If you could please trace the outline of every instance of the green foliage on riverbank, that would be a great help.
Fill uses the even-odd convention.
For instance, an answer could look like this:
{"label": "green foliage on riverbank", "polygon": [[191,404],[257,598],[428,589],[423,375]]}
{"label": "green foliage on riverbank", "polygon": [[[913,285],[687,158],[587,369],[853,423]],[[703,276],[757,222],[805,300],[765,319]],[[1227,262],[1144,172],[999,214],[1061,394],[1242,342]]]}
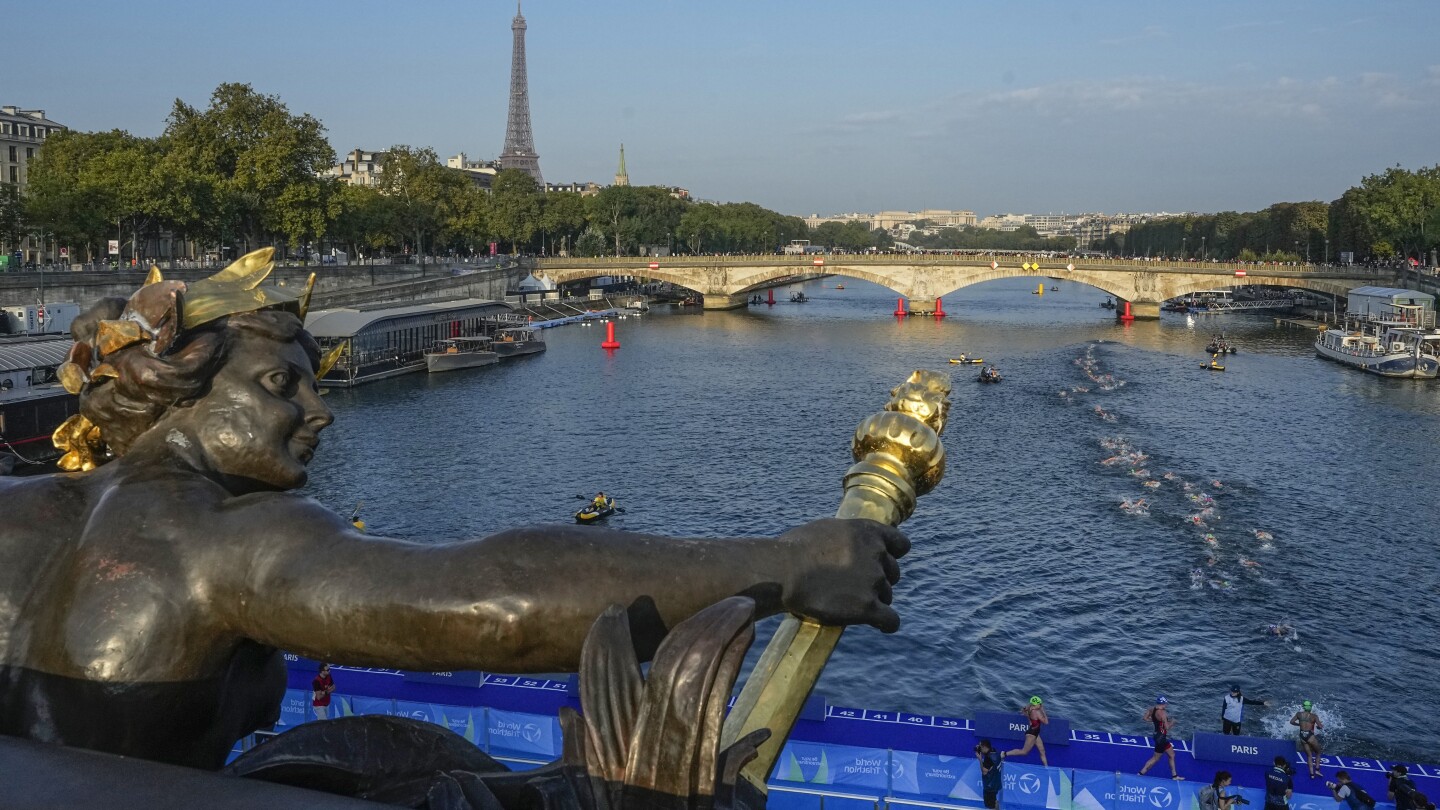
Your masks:
{"label": "green foliage on riverbank", "polygon": [[1365,178],[1333,202],[1277,203],[1260,212],[1230,212],[1172,217],[1136,225],[1127,233],[1109,236],[1098,248],[1122,255],[1154,255],[1201,259],[1283,261],[1335,261],[1341,252],[1352,252],[1358,262],[1413,257],[1424,263],[1429,252],[1440,248],[1440,166],[1413,171],[1395,167]]}

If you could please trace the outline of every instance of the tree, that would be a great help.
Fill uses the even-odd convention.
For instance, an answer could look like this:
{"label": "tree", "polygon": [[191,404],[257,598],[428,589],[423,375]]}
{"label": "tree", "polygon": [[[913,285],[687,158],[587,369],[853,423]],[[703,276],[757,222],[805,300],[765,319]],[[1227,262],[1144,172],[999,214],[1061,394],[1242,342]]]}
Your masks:
{"label": "tree", "polygon": [[491,225],[497,235],[511,242],[511,253],[519,253],[519,243],[530,241],[539,230],[542,193],[533,177],[525,171],[513,169],[499,171],[492,184],[491,201]]}
{"label": "tree", "polygon": [[389,202],[391,234],[400,240],[413,236],[415,252],[422,262],[427,241],[433,246],[437,239],[452,236],[458,232],[458,218],[464,207],[463,197],[470,183],[462,173],[442,165],[434,151],[428,147],[416,149],[403,145],[391,146],[385,154],[380,190]]}
{"label": "tree", "polygon": [[326,140],[323,124],[308,114],[296,116],[277,97],[258,94],[249,84],[225,83],[212,92],[209,107],[202,111],[175,99],[164,136],[177,161],[192,168],[198,178],[215,189],[203,229],[226,241],[242,240],[245,249],[269,236],[296,229],[320,235],[316,226],[325,219],[324,212],[329,210],[326,192],[312,188],[323,184],[317,173],[335,163],[335,153]]}
{"label": "tree", "polygon": [[671,196],[667,188],[649,186],[610,186],[587,200],[587,218],[591,226],[605,235],[614,246],[615,255],[623,255],[645,244],[670,244],[671,237],[675,235],[686,210],[687,203]]}
{"label": "tree", "polygon": [[554,192],[545,194],[542,198],[540,227],[543,233],[547,235],[552,246],[558,241],[572,244],[586,226],[586,211],[585,202],[578,192]]}
{"label": "tree", "polygon": [[24,210],[23,200],[16,184],[0,183],[0,253],[7,253],[15,248],[23,237],[27,223]]}

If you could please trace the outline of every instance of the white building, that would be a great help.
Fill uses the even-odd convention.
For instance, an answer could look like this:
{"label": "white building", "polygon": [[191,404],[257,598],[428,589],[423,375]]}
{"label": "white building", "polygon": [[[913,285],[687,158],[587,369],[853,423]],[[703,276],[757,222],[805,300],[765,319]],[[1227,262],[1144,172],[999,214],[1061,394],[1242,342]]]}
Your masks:
{"label": "white building", "polygon": [[372,187],[379,185],[386,153],[382,151],[370,151],[357,148],[351,151],[342,163],[320,172],[320,177],[335,179],[344,184]]}
{"label": "white building", "polygon": [[44,142],[50,136],[67,128],[45,117],[45,110],[22,110],[15,106],[7,105],[0,108],[0,182],[13,184],[22,190],[27,183],[29,162],[35,158]]}

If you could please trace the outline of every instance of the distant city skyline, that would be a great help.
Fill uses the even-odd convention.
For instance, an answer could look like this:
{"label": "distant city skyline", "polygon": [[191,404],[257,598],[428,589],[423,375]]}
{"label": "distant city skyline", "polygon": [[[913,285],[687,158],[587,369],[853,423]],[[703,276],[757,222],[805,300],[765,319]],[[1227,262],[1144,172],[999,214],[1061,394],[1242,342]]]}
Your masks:
{"label": "distant city skyline", "polygon": [[[1428,0],[1359,5],[1345,2],[1078,5],[1056,1],[1016,5],[838,0],[804,7],[747,0],[708,6],[647,1],[615,6],[564,0],[531,0],[525,4],[531,118],[535,144],[552,182],[605,181],[614,173],[616,144],[625,142],[632,183],[684,186],[703,199],[747,200],[794,215],[932,208],[1004,213],[1255,210],[1279,201],[1332,200],[1369,173],[1440,164],[1440,54],[1426,47],[1440,35],[1440,15]],[[506,131],[514,3],[441,0],[404,6],[377,2],[117,5],[89,0],[59,0],[7,10],[7,24],[30,54],[7,62],[0,98],[79,130],[125,129],[149,137],[160,133],[175,98],[202,107],[220,82],[245,82],[322,121],[337,154],[402,144],[493,159]]]}

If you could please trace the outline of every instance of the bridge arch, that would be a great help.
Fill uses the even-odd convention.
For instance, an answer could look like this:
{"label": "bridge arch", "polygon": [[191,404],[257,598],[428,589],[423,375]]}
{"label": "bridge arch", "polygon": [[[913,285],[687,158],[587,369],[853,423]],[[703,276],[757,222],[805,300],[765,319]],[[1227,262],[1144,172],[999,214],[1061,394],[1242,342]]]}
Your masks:
{"label": "bridge arch", "polygon": [[1173,285],[1171,298],[1186,296],[1206,289],[1231,289],[1248,286],[1274,286],[1318,292],[1329,295],[1344,296],[1360,285],[1336,279],[1304,278],[1285,276],[1248,275],[1244,277],[1218,277],[1209,284],[1197,281],[1183,282]]}
{"label": "bridge arch", "polygon": [[680,268],[676,270],[656,269],[614,268],[579,268],[575,269],[542,269],[535,272],[536,277],[557,285],[577,281],[618,275],[642,277],[663,281],[700,294],[708,292],[696,281],[704,281],[692,269]]}

